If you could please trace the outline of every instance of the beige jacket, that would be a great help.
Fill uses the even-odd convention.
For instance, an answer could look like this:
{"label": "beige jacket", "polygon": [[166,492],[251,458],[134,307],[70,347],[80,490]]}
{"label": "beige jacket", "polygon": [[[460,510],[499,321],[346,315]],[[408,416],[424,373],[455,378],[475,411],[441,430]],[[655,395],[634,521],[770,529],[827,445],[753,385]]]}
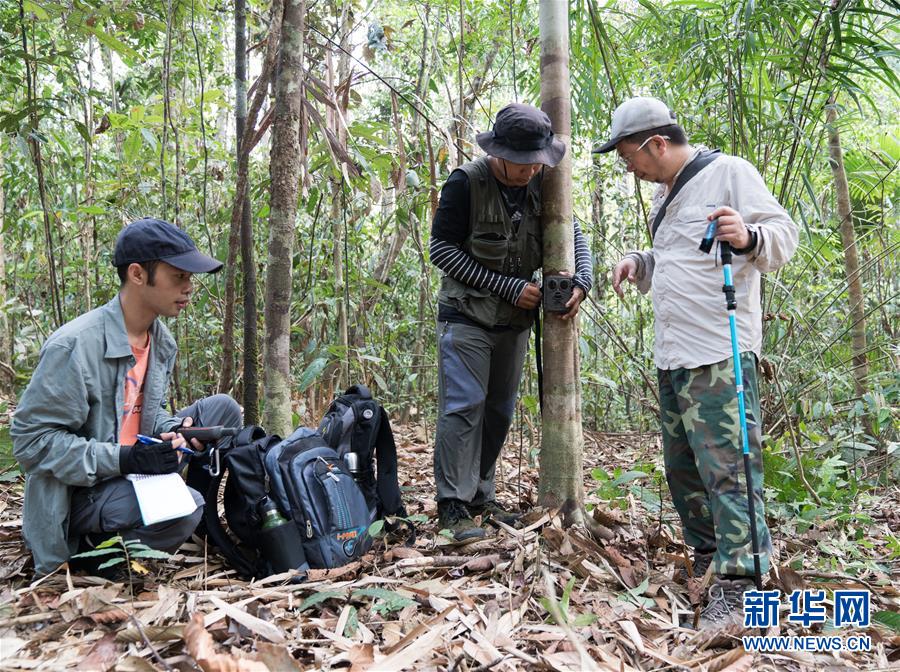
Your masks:
{"label": "beige jacket", "polygon": [[[735,255],[732,266],[737,302],[736,316],[740,352],[751,351],[759,356],[762,338],[762,321],[760,297],[760,274],[778,269],[790,260],[798,244],[798,227],[769,191],[757,170],[746,161],[738,157],[723,155],[703,169],[686,184],[668,206],[655,236],[652,250],[628,252],[637,263],[637,288],[643,293],[651,292],[655,316],[655,363],[660,369],[693,368],[728,359],[732,353],[725,299],[722,289],[723,273],[720,261],[713,253],[705,254],[697,249],[708,224],[705,216],[718,206],[728,206],[740,212],[748,227],[757,232],[757,246],[747,255]],[[666,185],[661,185],[653,199],[650,215],[651,223],[666,197]]]}

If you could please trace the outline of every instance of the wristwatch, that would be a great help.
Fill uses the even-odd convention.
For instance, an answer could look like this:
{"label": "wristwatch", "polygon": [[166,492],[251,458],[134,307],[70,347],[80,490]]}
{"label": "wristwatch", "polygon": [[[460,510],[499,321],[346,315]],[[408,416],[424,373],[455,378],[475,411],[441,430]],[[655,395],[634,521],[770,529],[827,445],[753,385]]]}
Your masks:
{"label": "wristwatch", "polygon": [[756,225],[752,224],[745,224],[747,230],[750,236],[750,243],[745,247],[740,249],[732,248],[733,253],[739,255],[743,255],[753,251],[756,247],[758,242],[758,233]]}

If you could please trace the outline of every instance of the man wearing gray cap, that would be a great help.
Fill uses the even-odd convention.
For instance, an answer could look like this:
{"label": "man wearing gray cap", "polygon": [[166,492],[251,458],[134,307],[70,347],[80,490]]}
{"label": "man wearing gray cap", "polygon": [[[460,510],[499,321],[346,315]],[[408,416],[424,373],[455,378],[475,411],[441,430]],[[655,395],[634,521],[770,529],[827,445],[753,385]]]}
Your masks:
{"label": "man wearing gray cap", "polygon": [[629,252],[612,270],[613,289],[622,297],[622,282],[627,279],[643,293],[651,292],[655,318],[655,361],[658,376],[664,456],[668,484],[681,522],[686,543],[694,549],[693,575],[702,575],[711,566],[715,575],[699,626],[714,628],[740,623],[743,592],[753,587],[754,566],[730,335],[722,286],[722,272],[714,258],[697,249],[711,221],[718,219],[716,240],[729,242],[735,255],[733,265],[741,366],[744,381],[761,571],[767,573],[772,544],[764,516],[759,395],[757,373],[762,339],[760,273],[777,270],[792,257],[798,242],[797,226],[766,187],[758,171],[744,159],[691,146],[673,114],[663,102],[652,98],[631,98],[614,111],[610,140],[594,151],[616,151],[621,162],[640,179],[659,183],[649,215],[653,242],[651,250]]}
{"label": "man wearing gray cap", "polygon": [[[173,416],[164,409],[177,351],[173,337],[158,317],[176,317],[188,304],[193,291],[192,274],[217,272],[224,264],[201,253],[187,234],[168,222],[150,218],[135,221],[120,232],[115,245],[114,260],[121,288],[109,303],[82,315],[55,331],[42,346],[39,362],[15,412],[11,426],[14,454],[26,473],[23,533],[39,576],[49,574],[78,551],[86,551],[117,534],[163,551],[174,551],[192,534],[203,512],[203,496],[190,488],[196,506],[193,514],[145,525],[132,483],[123,476],[130,474],[167,474],[181,469],[179,453],[191,451],[177,432],[180,427],[221,425],[238,428],[242,423],[242,410],[227,394],[204,398]],[[106,557],[80,559],[84,568],[94,572]]]}
{"label": "man wearing gray cap", "polygon": [[[567,147],[553,135],[548,115],[529,105],[513,103],[498,111],[492,131],[477,134],[477,142],[488,155],[465,164],[451,174],[442,190],[440,202],[431,227],[430,259],[443,273],[438,302],[439,403],[434,460],[434,468],[440,525],[460,540],[485,536],[484,529],[476,525],[473,516],[513,523],[516,517],[495,501],[494,468],[511,423],[528,340],[528,333],[542,294],[532,275],[542,266],[541,182],[543,166],[557,166]],[[579,227],[575,224],[575,287],[563,319],[574,318],[592,283],[592,261]]]}

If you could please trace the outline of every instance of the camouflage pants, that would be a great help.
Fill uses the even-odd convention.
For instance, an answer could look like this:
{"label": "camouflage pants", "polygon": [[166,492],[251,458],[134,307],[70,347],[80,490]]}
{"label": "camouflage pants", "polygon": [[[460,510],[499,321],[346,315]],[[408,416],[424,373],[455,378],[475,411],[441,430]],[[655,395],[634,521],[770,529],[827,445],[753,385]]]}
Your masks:
{"label": "camouflage pants", "polygon": [[[692,369],[658,370],[663,444],[666,476],[675,507],[681,519],[686,544],[700,551],[716,551],[713,561],[714,573],[752,576],[754,571],[745,474],[732,357],[720,362]],[[751,460],[757,530],[761,554],[760,563],[762,574],[767,572],[772,545],[764,515],[759,396],[755,354],[746,351],[741,357]]]}

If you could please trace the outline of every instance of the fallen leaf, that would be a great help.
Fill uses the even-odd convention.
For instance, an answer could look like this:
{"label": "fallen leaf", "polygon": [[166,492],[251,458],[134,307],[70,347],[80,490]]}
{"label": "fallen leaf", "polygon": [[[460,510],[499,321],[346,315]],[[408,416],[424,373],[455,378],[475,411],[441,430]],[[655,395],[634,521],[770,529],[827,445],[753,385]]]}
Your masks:
{"label": "fallen leaf", "polygon": [[146,568],[143,564],[135,560],[131,560],[130,564],[133,571],[134,571],[141,575],[146,575],[150,573],[150,570]]}
{"label": "fallen leaf", "polygon": [[742,647],[738,647],[710,660],[707,664],[706,668],[707,672],[721,672],[727,669],[731,669],[730,666],[737,663],[746,656],[752,661],[753,655],[748,656]]}
{"label": "fallen leaf", "polygon": [[115,640],[115,633],[107,633],[93,645],[85,658],[74,668],[78,670],[103,671],[111,669],[115,664],[119,657],[118,645]]}
{"label": "fallen leaf", "polygon": [[121,609],[113,608],[106,611],[96,612],[90,615],[91,620],[99,624],[105,624],[116,623],[128,620],[129,615]]}
{"label": "fallen leaf", "polygon": [[500,555],[490,555],[488,556],[480,556],[466,562],[463,566],[464,569],[471,572],[482,572],[492,570],[500,561]]}
{"label": "fallen leaf", "polygon": [[286,640],[284,633],[275,625],[254,616],[239,608],[227,603],[220,599],[214,596],[209,596],[210,601],[233,620],[255,633],[274,643],[284,643]]}
{"label": "fallen leaf", "polygon": [[369,642],[368,644],[356,644],[349,650],[348,655],[351,666],[349,672],[362,672],[374,663],[374,646]]}
{"label": "fallen leaf", "polygon": [[231,655],[216,653],[213,638],[206,630],[203,624],[203,615],[196,612],[184,629],[184,641],[189,655],[196,660],[199,667],[205,672],[271,672],[268,666],[262,662],[245,658],[239,658]]}
{"label": "fallen leaf", "polygon": [[265,664],[268,669],[274,672],[300,672],[304,669],[297,660],[293,658],[286,646],[274,644],[266,642],[259,642],[257,645],[257,654],[259,661]]}
{"label": "fallen leaf", "polygon": [[385,554],[384,560],[388,562],[392,562],[397,560],[423,557],[423,554],[415,549],[405,546],[398,546],[391,549]]}
{"label": "fallen leaf", "polygon": [[789,594],[796,590],[802,590],[807,586],[805,581],[796,571],[785,565],[778,568],[778,573],[779,581],[783,593]]}

